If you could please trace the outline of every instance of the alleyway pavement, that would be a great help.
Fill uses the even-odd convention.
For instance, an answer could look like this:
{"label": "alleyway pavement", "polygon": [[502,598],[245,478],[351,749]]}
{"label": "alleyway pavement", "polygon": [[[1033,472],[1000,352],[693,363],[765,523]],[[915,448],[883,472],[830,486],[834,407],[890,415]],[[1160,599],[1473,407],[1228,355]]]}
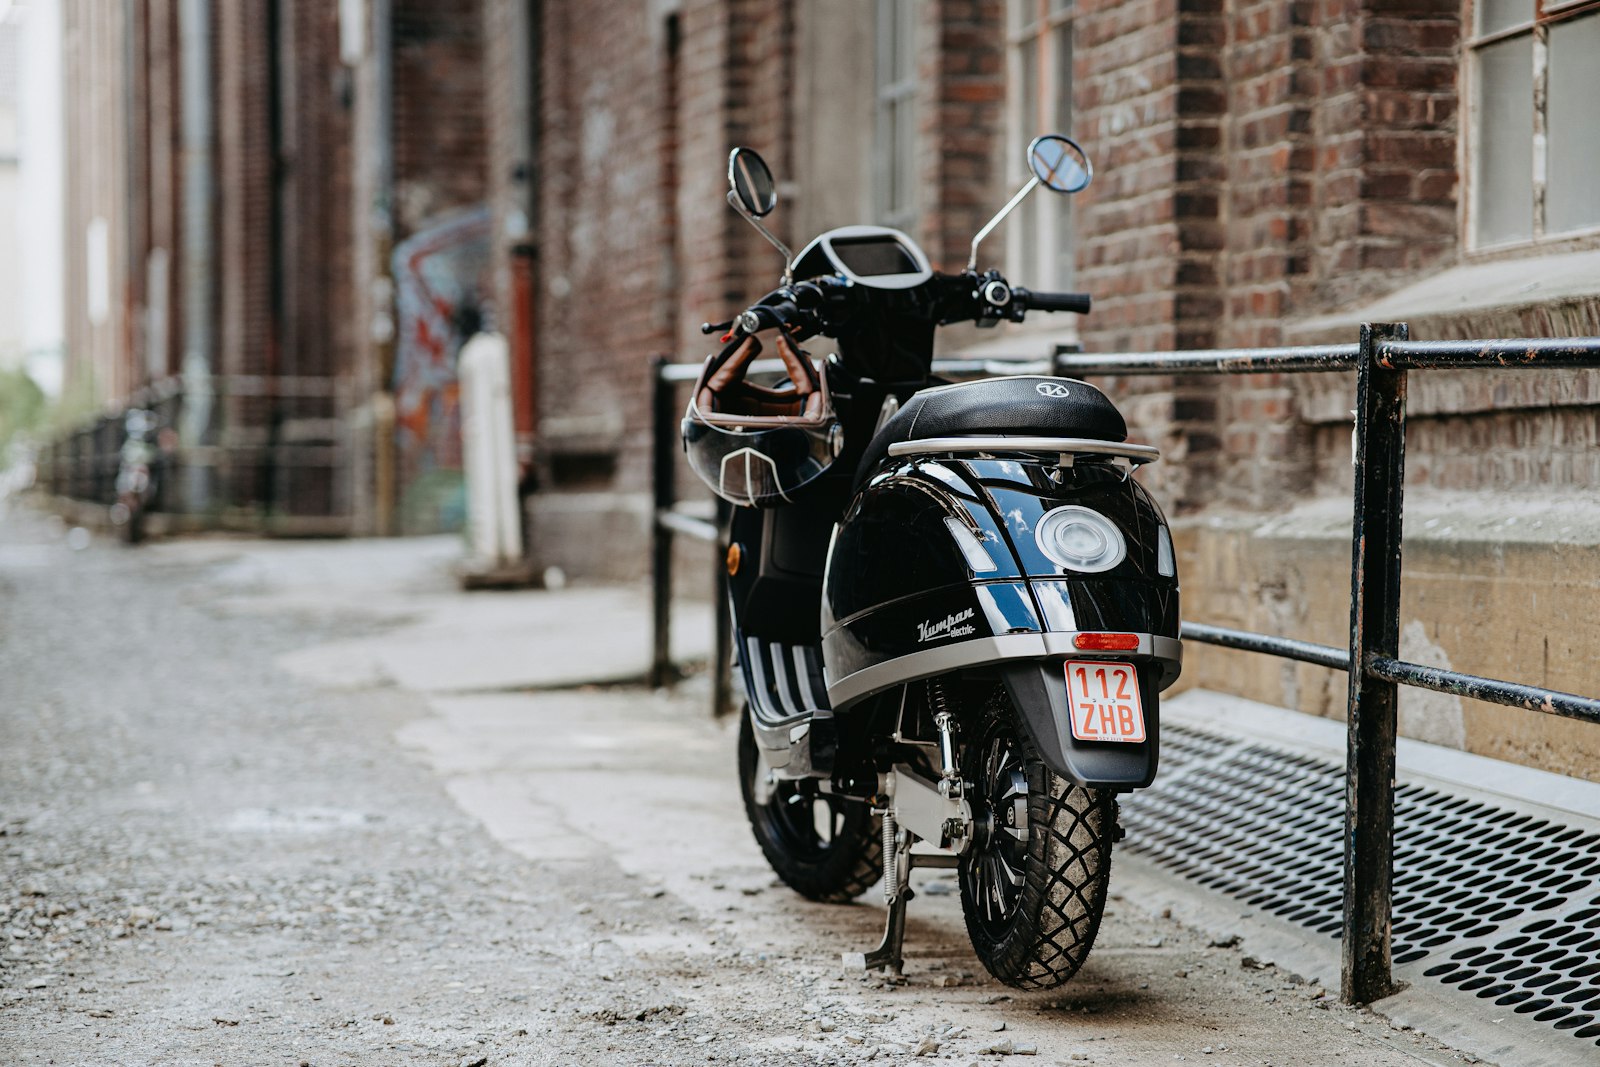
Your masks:
{"label": "alleyway pavement", "polygon": [[[521,593],[458,593],[449,571],[460,549],[452,539],[373,542],[173,541],[129,549],[97,539],[76,551],[57,521],[14,508],[0,526],[0,1064],[426,1065],[1007,1062],[1078,1064],[1402,1065],[1470,1062],[1426,1035],[1335,1003],[1328,990],[1284,967],[1248,959],[1226,931],[1185,925],[1114,874],[1112,907],[1086,969],[1063,990],[1025,995],[992,983],[972,956],[949,879],[919,874],[903,985],[841,970],[839,954],[876,943],[883,910],[871,893],[854,907],[814,906],[775,884],[746,829],[733,774],[734,724],[709,720],[704,678],[665,694],[640,687],[648,639],[643,589],[604,587]],[[710,612],[691,603],[677,622],[684,657],[704,655]]]}

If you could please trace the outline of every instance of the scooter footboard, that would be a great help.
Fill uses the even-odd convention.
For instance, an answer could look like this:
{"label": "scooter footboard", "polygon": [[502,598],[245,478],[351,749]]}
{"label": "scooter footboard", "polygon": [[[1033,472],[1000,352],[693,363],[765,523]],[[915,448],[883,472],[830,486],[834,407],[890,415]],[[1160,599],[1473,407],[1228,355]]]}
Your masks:
{"label": "scooter footboard", "polygon": [[1144,740],[1138,742],[1081,740],[1073,735],[1064,659],[1053,658],[1001,665],[1000,674],[1022,723],[1044,762],[1057,773],[1080,785],[1123,791],[1149,786],[1157,773],[1159,746],[1159,693],[1164,664],[1154,658],[1135,663],[1144,721]]}

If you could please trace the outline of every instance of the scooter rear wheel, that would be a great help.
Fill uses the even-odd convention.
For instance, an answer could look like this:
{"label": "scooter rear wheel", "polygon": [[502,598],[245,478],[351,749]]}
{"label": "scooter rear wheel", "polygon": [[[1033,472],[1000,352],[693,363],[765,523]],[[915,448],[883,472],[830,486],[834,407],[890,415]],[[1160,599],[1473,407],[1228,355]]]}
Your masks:
{"label": "scooter rear wheel", "polygon": [[1079,970],[1095,940],[1105,904],[1116,821],[1114,793],[1077,786],[1057,776],[1041,760],[1007,700],[999,698],[988,707],[964,749],[962,772],[972,792],[975,837],[960,862],[959,877],[964,914],[971,942],[983,965],[999,980],[1017,988],[1053,988],[1069,980]]}
{"label": "scooter rear wheel", "polygon": [[878,820],[865,803],[819,793],[815,780],[777,781],[762,804],[761,797],[764,772],[757,749],[748,709],[742,711],[738,751],[739,772],[745,808],[755,837],[774,872],[784,883],[804,897],[821,902],[842,903],[854,900],[882,877],[882,847]]}

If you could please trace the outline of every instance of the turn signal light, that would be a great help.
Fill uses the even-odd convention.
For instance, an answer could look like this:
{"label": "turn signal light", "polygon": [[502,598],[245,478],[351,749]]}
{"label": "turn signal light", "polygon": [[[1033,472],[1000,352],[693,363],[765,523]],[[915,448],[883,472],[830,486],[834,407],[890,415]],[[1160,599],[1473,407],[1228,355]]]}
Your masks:
{"label": "turn signal light", "polygon": [[1073,641],[1074,647],[1080,650],[1111,651],[1135,651],[1139,646],[1139,635],[1131,633],[1109,633],[1083,632],[1075,635]]}
{"label": "turn signal light", "polygon": [[729,576],[737,576],[742,562],[742,548],[739,543],[734,542],[729,545],[726,555],[726,569]]}

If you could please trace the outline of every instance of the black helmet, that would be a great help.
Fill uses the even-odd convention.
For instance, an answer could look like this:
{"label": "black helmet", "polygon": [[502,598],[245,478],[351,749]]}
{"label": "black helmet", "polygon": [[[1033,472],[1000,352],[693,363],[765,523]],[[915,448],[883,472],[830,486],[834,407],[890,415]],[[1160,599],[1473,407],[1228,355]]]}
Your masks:
{"label": "black helmet", "polygon": [[831,402],[825,376],[781,333],[775,345],[789,379],[774,389],[747,382],[746,373],[762,347],[754,336],[735,342],[707,359],[682,422],[683,443],[693,470],[720,497],[740,506],[776,506],[790,501],[795,493],[830,469],[842,444],[841,428]]}

